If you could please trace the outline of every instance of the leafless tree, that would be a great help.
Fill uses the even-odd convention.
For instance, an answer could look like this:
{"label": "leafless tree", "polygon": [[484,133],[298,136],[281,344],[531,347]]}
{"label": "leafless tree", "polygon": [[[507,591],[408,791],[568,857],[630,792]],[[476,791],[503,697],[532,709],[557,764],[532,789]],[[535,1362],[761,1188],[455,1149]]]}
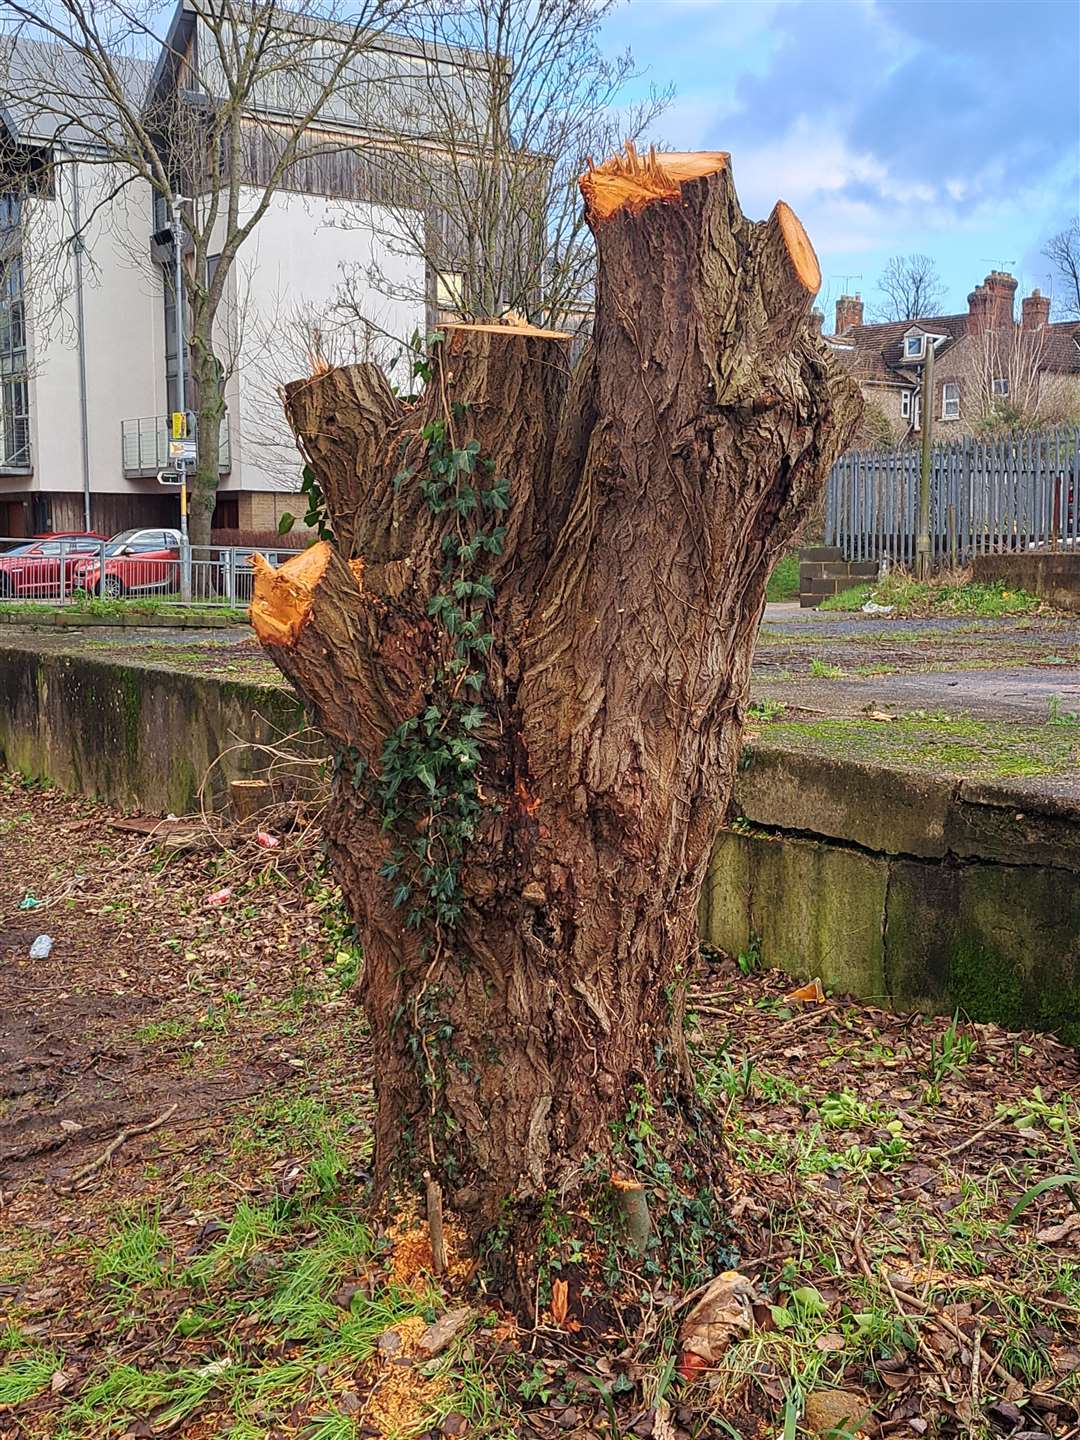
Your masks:
{"label": "leafless tree", "polygon": [[1080,318],[1080,219],[1076,219],[1068,226],[1053,236],[1047,243],[1042,253],[1054,266],[1060,285],[1054,295],[1054,308],[1058,316],[1063,319]]}
{"label": "leafless tree", "polygon": [[1046,329],[1027,329],[1013,324],[986,329],[969,339],[965,346],[966,367],[962,376],[964,415],[974,430],[991,431],[1053,424],[1075,419],[1080,408],[1080,395],[1075,377],[1046,371]]}
{"label": "leafless tree", "polygon": [[[544,326],[575,328],[592,308],[594,249],[583,215],[576,182],[590,160],[647,135],[671,97],[653,90],[643,102],[621,108],[619,101],[636,68],[629,51],[610,59],[598,49],[598,31],[617,0],[464,0],[456,5],[429,4],[414,21],[423,62],[413,81],[413,101],[425,118],[424,135],[397,145],[388,160],[395,172],[397,200],[389,206],[386,242],[391,252],[400,245],[426,256],[429,275],[425,299],[431,308],[472,319],[514,312]],[[361,300],[368,284],[410,300],[375,263],[354,271],[352,293]]]}
{"label": "leafless tree", "polygon": [[[192,542],[207,544],[218,482],[225,373],[221,324],[237,257],[281,190],[290,188],[294,168],[355,147],[373,111],[383,111],[395,78],[375,56],[385,26],[400,20],[409,0],[297,0],[286,10],[275,0],[188,0],[164,27],[158,5],[111,0],[0,0],[0,21],[5,27],[2,75],[6,101],[45,138],[53,184],[63,186],[65,170],[92,173],[77,242],[124,195],[147,184],[160,202],[158,218],[170,225],[174,206],[180,214],[185,253],[188,341],[198,433],[198,458],[192,493]],[[62,284],[73,236],[59,236],[53,275]],[[19,182],[17,166],[7,163],[6,189]]]}
{"label": "leafless tree", "polygon": [[887,321],[900,321],[930,316],[938,310],[944,298],[945,288],[932,257],[921,253],[891,257],[880,277],[877,288],[883,299],[877,308],[880,319]]}

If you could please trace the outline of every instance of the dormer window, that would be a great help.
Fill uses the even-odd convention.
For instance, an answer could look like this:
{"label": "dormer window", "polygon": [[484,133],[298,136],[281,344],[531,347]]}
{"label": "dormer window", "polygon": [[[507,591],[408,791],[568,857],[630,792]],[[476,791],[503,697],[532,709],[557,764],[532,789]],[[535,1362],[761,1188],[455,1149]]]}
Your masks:
{"label": "dormer window", "polygon": [[904,360],[920,360],[924,358],[927,336],[920,332],[905,336],[904,343]]}

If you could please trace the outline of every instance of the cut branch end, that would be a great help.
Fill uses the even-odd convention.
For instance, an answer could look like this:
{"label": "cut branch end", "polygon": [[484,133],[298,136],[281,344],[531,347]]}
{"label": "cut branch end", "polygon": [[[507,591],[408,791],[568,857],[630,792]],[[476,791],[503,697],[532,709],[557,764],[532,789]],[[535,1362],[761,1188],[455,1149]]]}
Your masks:
{"label": "cut branch end", "polygon": [[777,201],[774,211],[775,219],[786,248],[793,269],[797,278],[811,296],[816,294],[821,284],[821,273],[819,263],[812,245],[802,224],[791,208],[784,201]]}
{"label": "cut branch end", "polygon": [[651,147],[646,157],[639,156],[632,143],[628,141],[624,154],[613,157],[598,167],[591,167],[579,180],[590,222],[602,222],[623,210],[636,213],[655,200],[677,198],[684,183],[723,171],[731,159],[727,152],[674,152],[657,154]]}
{"label": "cut branch end", "polygon": [[251,608],[251,622],[258,638],[265,645],[293,645],[312,609],[315,590],[326,570],[332,552],[328,542],[320,541],[278,568],[273,567],[263,556],[256,554],[253,561],[255,574],[254,593]]}

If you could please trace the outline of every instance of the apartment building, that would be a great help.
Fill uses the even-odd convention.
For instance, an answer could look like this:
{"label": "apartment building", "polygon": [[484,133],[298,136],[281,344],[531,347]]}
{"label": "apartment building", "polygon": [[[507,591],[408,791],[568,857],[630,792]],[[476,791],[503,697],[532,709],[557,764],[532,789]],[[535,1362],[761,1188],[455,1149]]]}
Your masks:
{"label": "apartment building", "polygon": [[[167,464],[167,418],[178,402],[171,219],[162,201],[142,179],[108,194],[89,139],[13,102],[0,85],[0,150],[41,179],[0,199],[0,536],[89,528],[109,533],[134,525],[176,524],[178,492],[157,482]],[[423,88],[407,82],[426,63],[409,41],[385,34],[370,48],[366,62],[386,79],[363,114],[340,103],[321,116],[315,138],[334,134],[341,148],[293,166],[243,247],[228,282],[214,347],[228,357],[216,527],[268,529],[286,509],[295,511],[301,464],[276,399],[276,386],[304,371],[313,318],[332,312],[347,271],[355,306],[358,275],[380,275],[359,297],[365,317],[387,337],[423,333],[452,299],[452,277],[436,273],[399,233],[402,201],[391,165],[379,162],[405,134],[419,134],[425,126]],[[242,204],[255,204],[272,158],[273,117],[282,113],[283,96],[266,92],[252,98],[262,124],[246,151]],[[168,69],[164,57],[198,53],[201,21],[188,0],[180,0],[159,60],[149,57],[132,81],[151,94]],[[60,254],[66,267],[64,301],[57,306],[55,276],[38,256]],[[20,40],[6,52],[12,75],[34,42]],[[457,52],[447,74],[469,67],[469,52]],[[51,164],[63,145],[63,165]]]}

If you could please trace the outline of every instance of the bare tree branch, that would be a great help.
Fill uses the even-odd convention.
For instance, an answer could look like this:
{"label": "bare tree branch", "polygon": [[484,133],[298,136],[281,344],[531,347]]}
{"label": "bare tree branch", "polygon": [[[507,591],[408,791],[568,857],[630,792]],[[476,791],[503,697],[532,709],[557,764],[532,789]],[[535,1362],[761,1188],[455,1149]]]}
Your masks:
{"label": "bare tree branch", "polygon": [[883,298],[877,309],[881,321],[898,321],[925,318],[939,312],[945,293],[945,288],[932,257],[921,253],[915,253],[908,255],[891,257],[878,282],[878,290]]}
{"label": "bare tree branch", "polygon": [[1055,312],[1062,319],[1080,318],[1080,218],[1049,239],[1042,253],[1054,266],[1060,285],[1055,291],[1053,301]]}
{"label": "bare tree branch", "polygon": [[[433,306],[472,319],[513,311],[543,326],[572,328],[592,305],[594,253],[576,184],[590,157],[616,150],[624,139],[647,136],[671,96],[654,93],[640,104],[620,108],[620,97],[636,70],[629,52],[611,59],[600,53],[596,35],[614,0],[466,0],[455,7],[429,3],[416,22],[421,63],[409,79],[409,93],[425,127],[385,156],[392,178],[384,240],[391,252],[404,247],[423,254],[436,284],[424,298]],[[401,288],[376,264],[356,268],[345,300],[364,283],[401,297]]]}

